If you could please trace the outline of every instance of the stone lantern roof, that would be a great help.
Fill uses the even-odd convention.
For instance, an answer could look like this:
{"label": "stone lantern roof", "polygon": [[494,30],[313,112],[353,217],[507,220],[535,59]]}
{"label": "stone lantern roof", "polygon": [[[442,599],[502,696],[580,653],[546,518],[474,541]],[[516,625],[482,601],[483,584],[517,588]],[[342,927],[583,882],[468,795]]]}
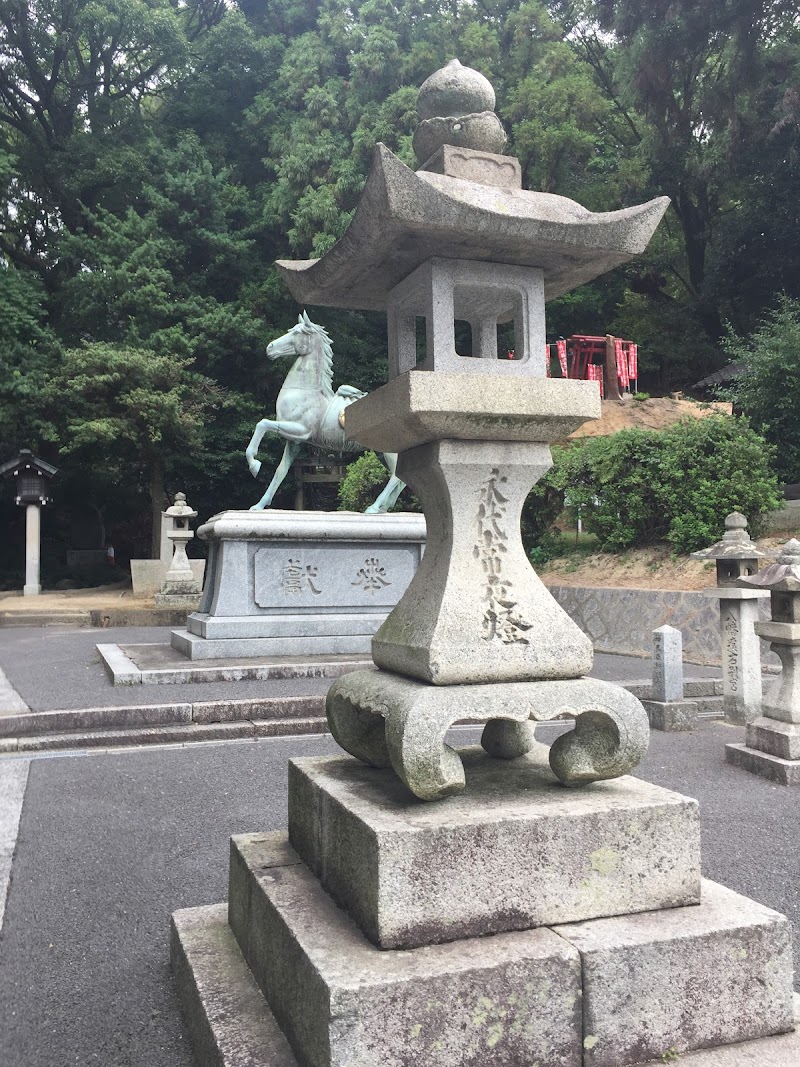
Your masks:
{"label": "stone lantern roof", "polygon": [[767,566],[756,575],[741,578],[740,582],[747,585],[770,589],[770,591],[795,593],[800,592],[800,541],[792,537],[784,546],[775,562]]}
{"label": "stone lantern roof", "polygon": [[177,519],[188,519],[196,517],[198,513],[189,506],[186,501],[186,497],[183,492],[176,493],[174,502],[163,514]]}
{"label": "stone lantern roof", "polygon": [[420,169],[413,171],[382,143],[375,146],[371,171],[355,214],[344,236],[320,260],[277,260],[278,269],[295,299],[300,303],[366,310],[385,310],[389,291],[432,257],[541,268],[544,272],[545,297],[552,300],[643,253],[670,200],[666,197],[613,212],[593,213],[566,197],[522,189],[519,160],[500,154],[506,135],[494,109],[494,91],[483,75],[453,60],[423,83],[418,100],[419,123],[413,142]]}
{"label": "stone lantern roof", "polygon": [[717,541],[708,548],[691,553],[691,558],[698,560],[753,560],[767,557],[750,538],[747,532],[747,518],[739,512],[732,512],[725,519],[725,532],[721,540]]}

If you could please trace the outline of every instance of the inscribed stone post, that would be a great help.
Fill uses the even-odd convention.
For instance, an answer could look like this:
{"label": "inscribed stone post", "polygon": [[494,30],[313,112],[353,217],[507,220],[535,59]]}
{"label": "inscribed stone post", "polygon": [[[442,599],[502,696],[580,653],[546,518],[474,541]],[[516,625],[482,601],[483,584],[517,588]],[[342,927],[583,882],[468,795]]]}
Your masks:
{"label": "inscribed stone post", "polygon": [[681,631],[667,624],[653,631],[653,653],[652,664],[653,674],[652,699],[663,702],[683,700],[683,681],[682,636]]}
{"label": "inscribed stone post", "polygon": [[653,679],[650,699],[642,700],[652,728],[670,732],[693,730],[697,720],[697,703],[683,700],[682,634],[679,630],[667,624],[653,631],[653,656],[652,661]]}

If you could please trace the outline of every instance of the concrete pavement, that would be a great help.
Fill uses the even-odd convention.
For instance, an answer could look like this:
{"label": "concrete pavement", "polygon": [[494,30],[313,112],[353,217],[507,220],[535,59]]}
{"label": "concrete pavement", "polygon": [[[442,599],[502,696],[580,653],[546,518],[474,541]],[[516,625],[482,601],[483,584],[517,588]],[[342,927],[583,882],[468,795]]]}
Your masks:
{"label": "concrete pavement", "polygon": [[[114,748],[133,745],[174,744],[325,732],[324,698],[333,678],[345,671],[370,666],[368,656],[293,657],[262,666],[253,680],[230,678],[224,681],[184,681],[161,684],[112,685],[96,646],[118,648],[107,641],[119,635],[116,631],[49,627],[0,630],[0,752],[30,753],[56,749]],[[647,695],[651,670],[649,660],[598,653],[592,671],[595,677],[621,682],[641,697]],[[702,713],[713,716],[720,714],[719,681],[713,668],[687,667],[687,697],[699,698]],[[138,649],[168,648],[169,628],[123,629],[125,640],[131,635]]]}

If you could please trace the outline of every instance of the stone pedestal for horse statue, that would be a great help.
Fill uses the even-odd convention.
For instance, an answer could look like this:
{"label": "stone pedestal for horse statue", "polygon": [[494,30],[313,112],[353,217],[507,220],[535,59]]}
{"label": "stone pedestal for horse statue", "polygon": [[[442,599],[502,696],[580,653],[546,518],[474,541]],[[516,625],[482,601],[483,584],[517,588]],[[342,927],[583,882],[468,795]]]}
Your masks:
{"label": "stone pedestal for horse statue", "polygon": [[[639,701],[617,686],[586,677],[593,650],[534,575],[520,547],[519,514],[525,494],[549,466],[549,442],[600,411],[595,383],[549,381],[543,376],[543,292],[563,292],[643,249],[666,203],[595,217],[569,201],[508,188],[518,170],[495,153],[503,141],[490,84],[478,73],[450,63],[420,90],[418,146],[432,157],[416,176],[381,146],[355,218],[341,242],[318,262],[282,265],[294,294],[315,304],[390,308],[394,380],[346,410],[345,427],[360,442],[399,451],[398,470],[423,500],[429,539],[421,568],[372,642],[377,669],[352,673],[333,684],[328,696],[328,723],[348,756],[290,761],[288,833],[247,834],[232,839],[228,906],[191,909],[173,916],[173,963],[195,1046],[204,1064],[263,1062],[288,1067],[531,1067],[623,1067],[729,1043],[729,1059],[691,1055],[692,1067],[792,1061],[800,1052],[793,1028],[790,926],[784,917],[701,878],[698,805],[687,798],[626,776],[647,749],[648,720]],[[477,359],[456,355],[452,317],[472,306],[480,338]],[[463,717],[486,723],[480,747],[458,752],[445,743],[448,726]],[[519,364],[494,359],[490,325],[514,317]],[[408,318],[424,314],[429,335],[425,369],[413,367]],[[536,720],[575,719],[548,749],[533,736]]]}
{"label": "stone pedestal for horse statue", "polygon": [[418,567],[425,539],[424,516],[411,513],[360,515],[344,512],[275,511],[229,511],[213,517],[198,529],[198,536],[210,546],[206,579],[198,610],[188,616],[186,629],[171,632],[171,646],[193,660],[265,656],[322,655],[369,652],[372,637],[406,589]]}

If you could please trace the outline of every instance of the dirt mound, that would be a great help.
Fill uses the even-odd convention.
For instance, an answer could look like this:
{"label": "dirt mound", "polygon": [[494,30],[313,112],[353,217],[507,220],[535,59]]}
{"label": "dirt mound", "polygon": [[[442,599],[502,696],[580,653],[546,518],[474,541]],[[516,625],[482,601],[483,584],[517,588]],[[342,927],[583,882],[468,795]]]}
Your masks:
{"label": "dirt mound", "polygon": [[699,419],[718,414],[731,415],[732,404],[722,402],[702,403],[686,399],[674,399],[669,397],[655,398],[639,401],[631,396],[623,401],[603,400],[601,419],[587,422],[566,439],[570,441],[586,437],[606,436],[624,429],[636,428],[654,430],[663,430],[685,417]]}
{"label": "dirt mound", "polygon": [[[686,591],[703,589],[716,585],[716,573],[713,561],[695,561],[683,555],[673,559],[669,545],[658,545],[643,549],[632,549],[620,554],[592,551],[582,546],[535,568],[546,585],[602,587],[643,588]],[[785,542],[787,535],[762,538],[757,542],[761,550],[773,553]]]}

